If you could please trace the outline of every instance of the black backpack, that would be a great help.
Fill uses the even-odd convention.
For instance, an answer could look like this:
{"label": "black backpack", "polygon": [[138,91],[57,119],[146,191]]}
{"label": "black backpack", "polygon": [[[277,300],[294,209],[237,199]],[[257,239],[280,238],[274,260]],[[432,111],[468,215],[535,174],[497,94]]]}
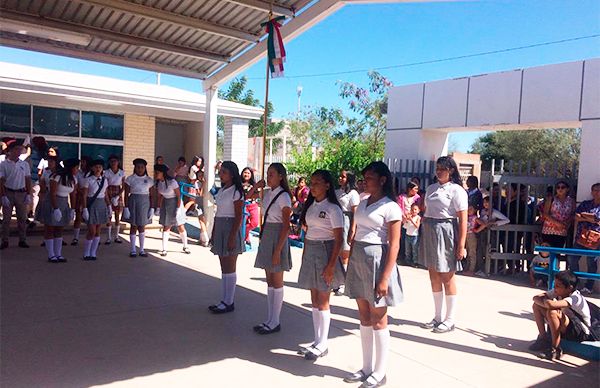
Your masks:
{"label": "black backpack", "polygon": [[[585,299],[589,307],[590,311],[591,320],[591,324],[589,327],[590,331],[590,335],[593,341],[600,341],[600,307],[589,301],[590,300]],[[585,324],[582,316],[578,313],[571,309],[580,320]]]}

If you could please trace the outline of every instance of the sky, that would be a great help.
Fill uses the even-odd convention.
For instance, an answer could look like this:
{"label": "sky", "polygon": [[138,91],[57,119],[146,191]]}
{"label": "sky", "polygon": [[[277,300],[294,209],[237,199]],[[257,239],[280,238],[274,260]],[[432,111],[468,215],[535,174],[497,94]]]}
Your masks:
{"label": "sky", "polygon": [[[600,34],[600,0],[493,1],[477,1],[420,3],[357,4],[348,5],[286,44],[287,60],[285,67],[286,77],[271,80],[270,98],[276,108],[273,117],[285,118],[296,114],[297,106],[297,86],[302,85],[301,109],[319,106],[338,107],[348,111],[347,102],[340,97],[337,82],[346,81],[367,86],[367,70],[388,67],[379,71],[396,85],[403,85],[564,62],[600,57],[600,37],[536,46],[545,43]],[[21,50],[0,47],[0,61],[8,62],[151,83],[156,82],[156,75],[151,72]],[[242,73],[249,78],[249,86],[260,100],[264,101],[265,65],[264,59]],[[160,83],[202,93],[201,83],[197,80],[162,74]],[[458,151],[467,151],[472,143],[481,133],[451,134],[450,143]],[[535,47],[428,64],[410,65],[416,63],[527,46]],[[322,75],[319,74],[349,72],[344,74]]]}

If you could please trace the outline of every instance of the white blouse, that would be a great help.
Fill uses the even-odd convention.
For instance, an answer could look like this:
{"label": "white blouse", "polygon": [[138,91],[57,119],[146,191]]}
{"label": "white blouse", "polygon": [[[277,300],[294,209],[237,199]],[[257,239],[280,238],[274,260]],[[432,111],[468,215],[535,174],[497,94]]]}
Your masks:
{"label": "white blouse", "polygon": [[333,229],[339,228],[343,228],[344,219],[342,209],[338,206],[325,199],[320,202],[314,201],[310,207],[306,210],[306,220],[307,228],[306,239],[311,240],[319,241],[334,240],[334,234]]}
{"label": "white blouse", "polygon": [[368,206],[368,199],[361,201],[356,210],[355,215],[356,230],[355,237],[355,241],[363,242],[371,244],[388,244],[388,223],[402,220],[402,213],[398,204],[386,196],[371,204]]}
{"label": "white blouse", "polygon": [[166,199],[175,198],[176,194],[175,190],[179,188],[179,184],[178,183],[175,179],[170,179],[172,180],[164,181],[159,181],[157,184],[157,190],[162,197]]}
{"label": "white blouse", "polygon": [[456,218],[459,211],[466,211],[468,208],[468,195],[465,189],[461,186],[452,182],[448,182],[442,185],[435,183],[427,187],[425,197],[425,217],[437,219],[443,219]]}
{"label": "white blouse", "polygon": [[347,193],[341,189],[337,189],[336,194],[339,202],[344,212],[352,212],[352,207],[357,206],[360,202],[360,195],[356,190],[352,190]]}
{"label": "white blouse", "polygon": [[59,176],[55,176],[52,180],[58,183],[57,187],[56,194],[58,197],[68,197],[74,190],[77,183],[76,179],[72,186],[66,186],[62,184],[61,183],[61,177]]}
{"label": "white blouse", "polygon": [[216,212],[215,217],[231,218],[235,217],[235,206],[234,204],[236,201],[243,200],[242,194],[238,191],[234,185],[232,185],[226,188],[221,188],[215,196],[215,201],[217,208]]}
{"label": "white blouse", "polygon": [[111,170],[112,169],[108,169],[104,171],[104,176],[107,178],[109,186],[121,186],[125,177],[125,172],[121,169],[119,169],[116,173]]}
{"label": "white blouse", "polygon": [[106,191],[108,187],[108,183],[107,179],[104,179],[104,183],[101,187],[100,185],[102,181],[102,176],[98,177],[94,176],[95,175],[91,175],[83,179],[81,183],[81,188],[88,188],[87,197],[93,197],[98,190],[99,186],[101,189],[97,197],[99,199],[105,198]]}
{"label": "white blouse", "polygon": [[282,223],[282,210],[287,207],[291,208],[292,204],[290,195],[286,193],[281,194],[273,205],[269,207],[273,199],[284,189],[280,186],[274,189],[266,189],[263,199],[263,203],[262,207],[263,215],[269,209],[268,215],[266,216],[269,218],[264,220],[265,223]]}
{"label": "white blouse", "polygon": [[148,195],[151,188],[154,184],[154,180],[146,175],[140,176],[136,174],[132,174],[125,179],[125,183],[129,186],[130,190],[130,194],[137,194]]}

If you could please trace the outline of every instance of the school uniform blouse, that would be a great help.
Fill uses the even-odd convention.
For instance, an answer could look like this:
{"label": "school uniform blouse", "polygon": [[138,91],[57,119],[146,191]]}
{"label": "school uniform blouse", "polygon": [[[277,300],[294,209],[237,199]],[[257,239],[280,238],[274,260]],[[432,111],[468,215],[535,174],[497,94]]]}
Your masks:
{"label": "school uniform blouse", "polygon": [[59,197],[68,197],[70,193],[74,191],[77,181],[75,180],[72,184],[72,186],[66,186],[61,183],[61,178],[60,176],[56,176],[50,179],[54,181],[59,185],[57,185],[56,196]]}
{"label": "school uniform blouse", "polygon": [[31,177],[31,171],[30,167],[28,163],[21,160],[17,160],[17,162],[7,159],[0,164],[0,178],[5,178],[5,187],[11,190],[20,190],[25,189],[26,185],[26,177]]}
{"label": "school uniform blouse", "polygon": [[157,190],[162,197],[166,199],[175,198],[176,196],[175,190],[179,188],[179,186],[178,182],[174,179],[169,179],[171,180],[159,181],[157,183]]}
{"label": "school uniform blouse", "polygon": [[243,195],[236,188],[234,184],[226,188],[221,188],[215,196],[215,201],[217,208],[215,215],[215,217],[231,218],[235,217],[235,206],[234,204],[236,201],[243,200]]}
{"label": "school uniform blouse", "polygon": [[40,183],[43,182],[45,183],[48,188],[49,188],[50,178],[52,174],[52,172],[49,168],[45,168],[47,169],[44,169],[41,176],[39,180]]}
{"label": "school uniform blouse", "polygon": [[[97,177],[93,175],[91,175],[83,179],[81,183],[81,188],[88,188],[87,197],[93,197],[98,190],[102,181],[102,176]],[[105,198],[106,191],[108,187],[108,183],[106,179],[104,179],[104,183],[101,187],[101,189],[97,197],[99,199]]]}
{"label": "school uniform blouse", "polygon": [[318,241],[334,240],[334,234],[333,229],[339,228],[343,228],[344,221],[342,209],[338,206],[325,199],[320,202],[314,201],[310,207],[306,210],[306,216],[307,232],[305,238],[309,240]]}
{"label": "school uniform blouse", "polygon": [[425,217],[437,219],[447,219],[456,218],[459,211],[466,211],[468,208],[468,195],[465,189],[461,186],[452,182],[448,182],[444,184],[435,183],[428,186],[425,195],[425,204],[426,208],[425,213]]}
{"label": "school uniform blouse", "polygon": [[122,185],[123,180],[125,176],[124,171],[120,168],[116,173],[109,169],[104,171],[104,176],[106,177],[109,186],[118,186]]}
{"label": "school uniform blouse", "polygon": [[357,206],[360,202],[360,195],[356,190],[352,189],[347,193],[341,189],[336,189],[336,195],[341,206],[344,212],[352,212],[352,207]]}
{"label": "school uniform blouse", "polygon": [[282,223],[282,210],[287,207],[291,208],[292,205],[290,196],[286,193],[280,194],[275,203],[271,207],[270,205],[273,200],[283,189],[280,185],[276,189],[266,189],[263,199],[263,211],[264,213],[268,208],[269,210],[267,217],[269,218],[264,220],[265,223]]}
{"label": "school uniform blouse", "polygon": [[388,244],[388,223],[402,220],[402,213],[398,204],[386,196],[368,206],[368,199],[361,201],[356,210],[354,217],[357,226],[355,236],[355,241],[371,244]]}
{"label": "school uniform blouse", "polygon": [[125,183],[129,186],[130,190],[130,194],[135,194],[148,195],[151,187],[154,185],[154,180],[146,175],[140,176],[136,174],[132,174],[125,179]]}

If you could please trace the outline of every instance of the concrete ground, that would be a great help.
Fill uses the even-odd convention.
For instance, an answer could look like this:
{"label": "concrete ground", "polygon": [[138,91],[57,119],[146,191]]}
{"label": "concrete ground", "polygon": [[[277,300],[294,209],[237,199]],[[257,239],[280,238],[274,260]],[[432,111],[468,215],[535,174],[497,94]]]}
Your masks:
{"label": "concrete ground", "polygon": [[[207,306],[220,300],[220,273],[217,259],[206,249],[194,244],[191,256],[181,252],[179,242],[172,236],[169,255],[164,259],[156,254],[160,246],[160,231],[150,230],[146,239],[150,257],[130,259],[128,240],[121,245],[101,246],[97,262],[82,262],[82,247],[64,247],[67,264],[48,264],[39,237],[30,238],[31,249],[10,248],[1,252],[1,387],[78,387],[101,386],[128,387],[266,387],[350,387],[341,381],[346,372],[359,370],[361,363],[361,351],[355,302],[347,298],[332,296],[332,323],[328,355],[314,363],[306,361],[295,354],[298,344],[312,342],[312,327],[308,291],[297,288],[296,283],[302,251],[293,247],[294,268],[286,277],[285,303],[282,313],[282,332],[268,336],[253,334],[252,326],[262,321],[266,313],[264,273],[253,268],[254,252],[239,256],[235,313],[217,316],[208,313]],[[418,328],[419,323],[430,320],[433,309],[427,274],[424,270],[400,267],[406,300],[401,306],[389,310],[392,335],[387,387],[538,387],[599,386],[599,364],[568,355],[558,362],[540,360],[526,350],[536,331],[531,312],[531,297],[540,291],[517,282],[509,283],[504,279],[459,278],[460,299],[457,331],[440,335]]]}

